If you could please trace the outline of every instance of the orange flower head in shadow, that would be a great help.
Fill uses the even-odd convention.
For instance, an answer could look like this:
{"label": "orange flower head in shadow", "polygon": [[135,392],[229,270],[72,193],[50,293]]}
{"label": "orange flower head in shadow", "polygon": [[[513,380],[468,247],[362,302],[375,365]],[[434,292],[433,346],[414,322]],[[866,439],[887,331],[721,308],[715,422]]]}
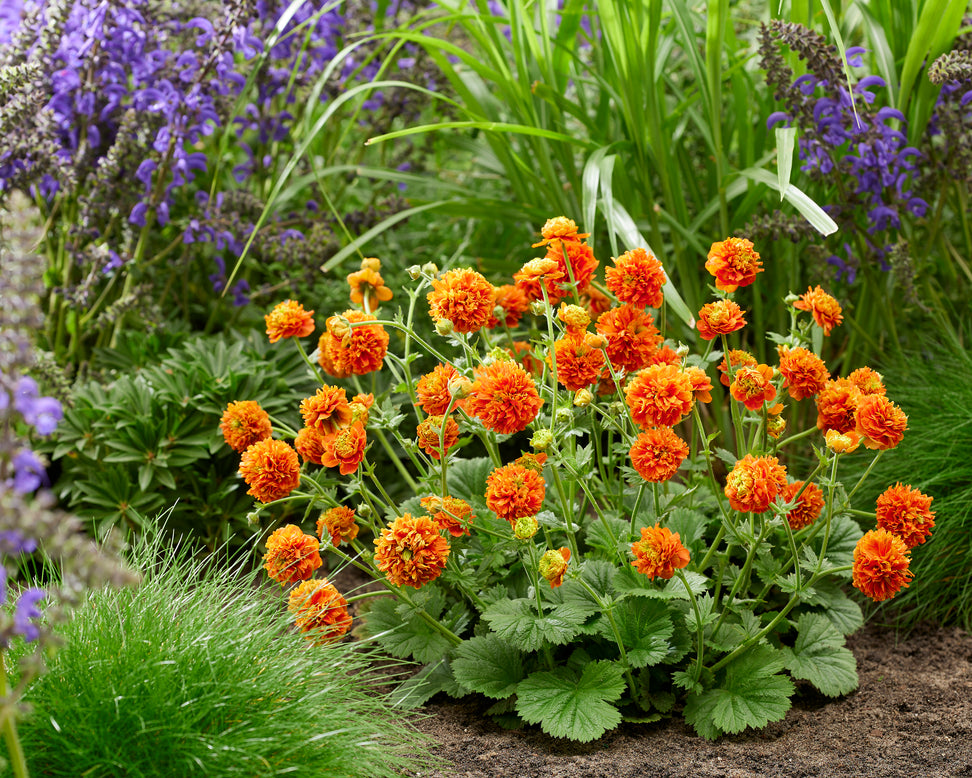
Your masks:
{"label": "orange flower head in shadow", "polygon": [[437,524],[428,516],[413,517],[408,512],[394,520],[374,541],[376,549],[374,559],[376,567],[383,572],[390,583],[396,586],[409,586],[417,589],[439,577],[446,564],[450,549],[448,543],[440,534]]}
{"label": "orange flower head in shadow", "polygon": [[626,401],[634,422],[643,428],[654,427],[672,427],[691,412],[693,399],[693,387],[691,379],[678,368],[671,364],[654,365],[639,371],[624,388]]}
{"label": "orange flower head in shadow", "polygon": [[357,537],[359,530],[356,520],[356,515],[354,510],[345,506],[336,506],[322,513],[318,519],[316,527],[318,535],[323,543],[326,534],[330,537],[332,545],[338,546],[343,542],[350,542]]}
{"label": "orange flower head in shadow", "polygon": [[362,267],[362,269],[347,275],[347,281],[350,287],[350,298],[351,302],[365,307],[368,312],[372,312],[378,308],[381,302],[389,302],[393,296],[392,290],[385,285],[383,278],[376,270],[370,267]]}
{"label": "orange flower head in shadow", "polygon": [[748,453],[743,459],[738,460],[728,475],[724,492],[734,510],[745,512],[762,513],[769,509],[770,505],[787,485],[786,471],[776,458],[767,456],[755,457]]}
{"label": "orange flower head in shadow", "polygon": [[877,394],[886,395],[886,389],[884,385],[882,376],[871,368],[866,366],[852,371],[846,378],[859,389],[863,395]]}
{"label": "orange flower head in shadow", "polygon": [[546,291],[548,300],[551,305],[556,305],[565,294],[560,285],[561,280],[567,279],[566,271],[560,268],[556,260],[549,258],[541,258],[528,261],[513,276],[516,285],[524,294],[528,300],[533,301],[543,299],[543,291]]}
{"label": "orange flower head in shadow", "polygon": [[416,433],[418,445],[427,455],[436,460],[440,460],[443,450],[447,453],[457,443],[459,431],[459,425],[451,415],[445,418],[444,425],[442,416],[430,416],[419,423]]}
{"label": "orange flower head in shadow", "polygon": [[474,370],[474,381],[467,402],[466,412],[476,417],[489,429],[502,434],[510,434],[521,431],[535,419],[544,401],[540,398],[533,380],[519,364],[506,361],[497,361],[486,365],[481,365]]}
{"label": "orange flower head in shadow", "polygon": [[886,490],[877,499],[876,508],[877,526],[901,538],[909,549],[925,542],[935,526],[934,513],[930,508],[933,498],[909,486],[903,485],[899,482]]}
{"label": "orange flower head in shadow", "polygon": [[319,551],[319,544],[317,538],[305,534],[297,525],[289,524],[274,531],[266,541],[267,550],[263,558],[263,566],[270,578],[284,585],[309,579],[315,570],[323,564]]}
{"label": "orange flower head in shadow", "polygon": [[475,332],[484,327],[492,316],[494,306],[494,287],[481,274],[468,268],[458,268],[446,272],[440,277],[432,281],[433,290],[427,294],[430,316],[436,321],[448,320],[452,325],[455,332],[462,333]]}
{"label": "orange flower head in shadow", "polygon": [[487,506],[500,518],[509,521],[512,525],[521,517],[535,515],[541,508],[545,495],[545,482],[541,474],[535,470],[515,462],[493,470],[487,478],[486,499]]}
{"label": "orange flower head in shadow", "polygon": [[558,550],[548,550],[541,557],[539,561],[538,569],[540,576],[549,582],[552,588],[556,588],[562,585],[564,575],[567,569],[571,554],[570,550],[566,547],[562,547]]}
{"label": "orange flower head in shadow", "polygon": [[657,351],[662,339],[659,331],[654,325],[654,320],[651,315],[630,305],[624,305],[604,312],[596,321],[596,331],[607,338],[606,352],[609,360],[616,370],[622,369],[631,372],[647,367],[653,354]]}
{"label": "orange flower head in shadow", "polygon": [[810,312],[816,324],[822,329],[825,336],[829,336],[833,328],[840,325],[843,319],[841,307],[835,298],[823,291],[819,285],[814,288],[810,288],[793,304],[794,308]]}
{"label": "orange flower head in shadow", "polygon": [[505,351],[531,376],[538,379],[543,373],[543,362],[534,354],[533,347],[529,342],[523,341],[513,341]]}
{"label": "orange flower head in shadow", "polygon": [[798,401],[805,398],[816,396],[825,386],[829,378],[829,373],[823,360],[811,351],[801,347],[790,349],[780,345],[778,349],[779,363],[779,371],[784,379],[783,385],[792,399]]}
{"label": "orange flower head in shadow", "polygon": [[654,365],[669,365],[681,368],[681,358],[674,349],[667,345],[663,345],[653,353],[649,361],[649,366]]}
{"label": "orange flower head in shadow", "polygon": [[547,457],[547,453],[538,453],[526,452],[516,459],[514,462],[528,469],[533,470],[538,473],[542,473]]}
{"label": "orange flower head in shadow", "polygon": [[321,459],[323,455],[326,436],[312,428],[304,427],[297,434],[294,441],[294,447],[304,462],[309,462],[318,465],[322,464]]}
{"label": "orange flower head in shadow", "polygon": [[804,489],[804,481],[795,481],[786,485],[782,492],[782,499],[786,502],[792,501],[803,487],[795,508],[787,513],[787,520],[792,530],[797,531],[814,523],[820,515],[825,503],[823,493],[817,484],[809,482]]}
{"label": "orange flower head in shadow", "polygon": [[845,433],[841,433],[834,429],[828,429],[825,433],[825,438],[826,446],[837,453],[852,453],[859,447],[861,440],[861,435],[854,430],[850,430]]}
{"label": "orange flower head in shadow", "polygon": [[340,640],[351,629],[352,619],[348,610],[348,603],[333,585],[325,579],[315,579],[302,582],[291,593],[288,600],[288,610],[295,614],[295,625],[305,634],[305,638],[319,645],[323,645]]}
{"label": "orange flower head in shadow", "polygon": [[[431,372],[424,375],[417,381],[416,392],[420,406],[427,414],[440,416],[444,414],[449,407],[451,396],[449,388],[449,382],[460,375],[452,365],[438,364]],[[460,405],[459,401],[453,404],[453,410]]]}
{"label": "orange flower head in shadow", "polygon": [[689,453],[688,445],[668,427],[651,428],[639,434],[630,449],[629,454],[634,468],[646,481],[655,483],[667,481],[673,476]]}
{"label": "orange flower head in shadow", "polygon": [[[547,245],[546,258],[557,262],[557,267],[563,274],[561,284],[569,283],[572,279],[578,289],[585,287],[589,284],[599,263],[589,245],[580,241],[572,241],[554,240]],[[559,292],[561,297],[567,294],[566,289],[561,288]]]}
{"label": "orange flower head in shadow", "polygon": [[[758,363],[757,359],[752,355],[747,352],[740,350],[730,350],[728,356],[729,364],[734,370],[743,366],[755,367]],[[720,381],[724,386],[729,387],[731,383],[728,376],[728,368],[725,356],[717,368],[720,374]]]}
{"label": "orange flower head in shadow", "polygon": [[556,240],[573,241],[580,241],[590,236],[590,233],[578,233],[578,228],[575,221],[564,216],[558,216],[547,220],[541,230],[542,241],[532,244],[534,248],[547,245],[549,243]]}
{"label": "orange flower head in shadow", "polygon": [[462,499],[449,496],[441,497],[433,495],[421,499],[420,503],[440,529],[447,532],[454,537],[471,534],[469,529],[475,517],[471,506]]}
{"label": "orange flower head in shadow", "polygon": [[907,428],[907,417],[902,410],[883,394],[862,395],[858,401],[855,418],[857,432],[862,435],[864,446],[870,449],[886,450],[896,447],[901,441]]}
{"label": "orange flower head in shadow", "polygon": [[264,504],[287,496],[300,483],[300,468],[297,452],[289,445],[283,441],[267,438],[252,445],[243,452],[239,468],[239,472],[249,487],[248,494]]}
{"label": "orange flower head in shadow", "polygon": [[842,377],[835,380],[828,380],[816,397],[817,415],[817,428],[824,431],[833,430],[841,434],[845,434],[855,429],[855,420],[858,404],[862,396],[860,390],[853,384]]}
{"label": "orange flower head in shadow", "polygon": [[[326,322],[326,330],[319,340],[319,363],[326,372],[337,377],[346,377],[352,375],[364,375],[381,369],[389,342],[389,335],[381,324],[360,324],[377,321],[376,316],[355,310],[347,310],[342,315],[329,317]],[[359,326],[348,326],[355,323]]]}
{"label": "orange flower head in shadow", "polygon": [[657,523],[652,527],[642,527],[641,532],[641,539],[632,544],[631,550],[635,558],[631,565],[639,572],[651,578],[671,579],[676,570],[686,567],[690,560],[690,553],[681,542],[679,533],[672,533],[670,529]]}
{"label": "orange flower head in shadow", "polygon": [[227,444],[236,451],[241,453],[255,443],[271,437],[272,431],[272,425],[268,414],[256,401],[235,401],[229,403],[221,418],[220,425],[220,430]]}
{"label": "orange flower head in shadow", "polygon": [[646,307],[660,308],[664,300],[662,288],[667,280],[660,260],[643,248],[637,248],[624,253],[613,261],[615,266],[605,269],[605,284],[622,304],[626,303],[642,309]]}
{"label": "orange flower head in shadow", "polygon": [[752,284],[758,272],[763,272],[760,256],[754,249],[752,242],[746,239],[731,237],[724,241],[713,243],[708,254],[705,268],[715,279],[717,288],[728,293],[734,292],[737,288]]}
{"label": "orange flower head in shadow", "polygon": [[592,319],[596,320],[599,316],[612,307],[612,302],[610,298],[599,290],[593,284],[589,284],[578,290],[578,297],[581,305],[587,309]]}
{"label": "orange flower head in shadow", "polygon": [[854,587],[875,601],[883,601],[891,598],[902,588],[908,586],[913,574],[910,569],[910,551],[902,539],[884,529],[880,528],[866,532],[856,545],[853,556],[853,576],[852,580]]}
{"label": "orange flower head in shadow", "polygon": [[270,313],[265,316],[266,330],[270,343],[275,343],[282,339],[297,337],[305,337],[313,333],[315,326],[313,318],[314,311],[305,311],[301,303],[291,300],[287,300],[273,307]]}
{"label": "orange flower head in shadow", "polygon": [[769,437],[777,439],[782,435],[786,428],[786,420],[781,416],[784,409],[783,403],[777,403],[767,408],[766,430]]}
{"label": "orange flower head in shadow", "polygon": [[352,411],[347,400],[345,389],[333,386],[325,386],[318,389],[313,397],[308,397],[301,401],[300,410],[305,426],[311,428],[324,435],[329,435],[350,425],[352,418]]}
{"label": "orange flower head in shadow", "polygon": [[555,342],[553,358],[549,354],[546,361],[552,367],[556,359],[557,381],[569,390],[576,391],[590,386],[598,381],[605,366],[604,352],[595,344],[599,337],[591,333],[581,333],[576,335],[562,338]]}
{"label": "orange flower head in shadow", "polygon": [[696,401],[706,403],[710,403],[712,399],[711,393],[713,386],[708,375],[702,368],[695,366],[687,366],[682,370],[692,383],[693,396]]}
{"label": "orange flower head in shadow", "polygon": [[[509,328],[515,328],[529,308],[530,301],[522,289],[516,285],[506,284],[494,288],[493,308],[485,326],[489,329],[495,329],[504,324]],[[496,307],[503,308],[503,320],[496,318]]]}
{"label": "orange flower head in shadow", "polygon": [[745,366],[738,368],[735,372],[733,381],[730,387],[730,392],[735,399],[743,403],[746,408],[751,411],[759,410],[765,402],[772,402],[776,396],[776,390],[771,381],[773,374],[773,369],[766,365],[758,364],[754,367]]}
{"label": "orange flower head in shadow", "polygon": [[736,302],[727,298],[723,298],[704,305],[700,309],[696,325],[701,337],[705,340],[711,340],[722,335],[727,335],[743,328],[746,323],[742,310]]}

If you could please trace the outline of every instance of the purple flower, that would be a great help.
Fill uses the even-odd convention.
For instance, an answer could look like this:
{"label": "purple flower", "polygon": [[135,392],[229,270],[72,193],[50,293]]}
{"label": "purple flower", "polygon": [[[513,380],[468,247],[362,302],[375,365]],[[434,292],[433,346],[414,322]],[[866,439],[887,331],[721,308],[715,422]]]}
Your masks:
{"label": "purple flower", "polygon": [[40,634],[39,627],[31,621],[42,617],[42,613],[36,605],[46,597],[45,590],[37,588],[27,588],[18,598],[14,611],[14,629],[15,633],[22,635],[27,643],[36,640]]}
{"label": "purple flower", "polygon": [[19,494],[31,494],[47,482],[46,472],[43,465],[34,452],[25,448],[19,450],[14,456],[12,460],[14,471],[14,477],[8,481],[8,486]]}

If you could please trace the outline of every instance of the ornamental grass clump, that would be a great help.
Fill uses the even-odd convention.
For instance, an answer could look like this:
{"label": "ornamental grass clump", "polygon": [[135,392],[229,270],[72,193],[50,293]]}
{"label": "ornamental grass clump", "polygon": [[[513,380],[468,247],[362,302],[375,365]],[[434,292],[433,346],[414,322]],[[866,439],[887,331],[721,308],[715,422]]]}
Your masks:
{"label": "ornamental grass clump", "polygon": [[[926,540],[933,526],[930,497],[895,483],[870,514],[851,506],[870,469],[846,486],[841,480],[844,457],[876,459],[901,443],[908,421],[875,373],[865,368],[836,377],[812,347],[841,322],[839,302],[820,288],[784,300],[792,325],[787,333],[740,333],[750,325],[734,293],[755,283],[767,260],[748,239],[718,241],[699,263],[713,275],[712,300],[699,313],[694,341],[667,308],[677,294],[656,257],[646,247],[635,247],[610,262],[601,281],[595,273],[600,263],[571,219],[549,220],[512,284],[494,286],[471,268],[412,267],[414,286],[385,299],[363,295],[358,307],[330,317],[315,354],[292,339],[332,402],[301,405],[327,408],[303,421],[317,424],[325,457],[301,463],[297,479],[283,457],[254,474],[249,454],[303,434],[274,419],[272,437],[243,451],[240,474],[266,498],[254,515],[270,514],[275,503],[301,501],[306,521],[276,528],[265,543],[267,571],[299,598],[324,586],[320,558],[330,554],[384,584],[384,589],[342,599],[328,589],[314,640],[337,640],[351,628],[345,605],[368,596],[363,625],[391,655],[426,665],[406,686],[410,700],[475,692],[497,701],[489,711],[508,725],[537,724],[550,735],[581,741],[593,740],[624,721],[652,722],[678,711],[706,739],[765,725],[784,716],[799,682],[836,697],[857,688],[856,663],[843,638],[863,624],[861,610],[846,588],[883,602],[910,584],[909,547]],[[778,364],[762,364],[730,341],[764,335],[777,346]],[[428,340],[415,332],[427,310],[437,333]],[[876,522],[863,536],[854,514]],[[810,421],[807,429],[786,430],[800,417]],[[722,433],[715,422],[721,414],[732,420]]]}

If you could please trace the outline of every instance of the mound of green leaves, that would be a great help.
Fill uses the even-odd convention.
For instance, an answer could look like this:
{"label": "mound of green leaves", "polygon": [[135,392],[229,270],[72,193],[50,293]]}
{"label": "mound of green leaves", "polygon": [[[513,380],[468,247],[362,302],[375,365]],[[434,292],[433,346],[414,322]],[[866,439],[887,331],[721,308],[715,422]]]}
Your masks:
{"label": "mound of green leaves", "polygon": [[352,778],[400,775],[405,767],[423,767],[429,760],[411,755],[422,750],[422,741],[364,675],[371,657],[350,642],[315,647],[293,630],[277,596],[254,587],[254,578],[209,557],[192,558],[184,549],[175,551],[158,538],[137,544],[134,562],[144,575],[140,587],[121,590],[106,589],[89,593],[62,634],[67,644],[52,657],[49,670],[26,690],[34,713],[19,724],[32,775],[144,778],[182,776],[330,776]]}

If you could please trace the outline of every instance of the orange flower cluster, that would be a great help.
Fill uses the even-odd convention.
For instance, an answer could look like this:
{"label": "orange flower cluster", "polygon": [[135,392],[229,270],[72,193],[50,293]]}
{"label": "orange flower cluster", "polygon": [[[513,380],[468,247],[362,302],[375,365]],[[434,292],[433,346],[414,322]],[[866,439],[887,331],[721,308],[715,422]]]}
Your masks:
{"label": "orange flower cluster", "polygon": [[[450,390],[450,382],[460,375],[452,365],[439,364],[430,372],[422,376],[418,381],[416,387],[416,392],[420,406],[427,414],[439,416],[443,415],[449,407],[451,397]],[[457,400],[452,408],[456,408],[461,402]]]}
{"label": "orange flower cluster", "polygon": [[610,361],[615,370],[636,371],[648,366],[658,350],[662,340],[660,332],[654,325],[654,319],[650,314],[631,305],[626,304],[616,308],[607,310],[598,317],[596,324],[596,331],[607,339],[605,350]]}
{"label": "orange flower cluster", "polygon": [[567,279],[565,271],[561,270],[556,260],[545,258],[531,260],[524,264],[520,270],[513,274],[513,278],[517,285],[528,301],[542,300],[546,290],[548,301],[552,305],[559,301],[563,295],[560,285],[561,281]]}
{"label": "orange flower cluster", "polygon": [[[558,382],[569,390],[574,391],[585,388],[597,382],[602,374],[605,364],[605,356],[599,345],[601,337],[592,333],[583,332],[576,334],[568,335],[556,341],[554,345],[554,355]],[[552,367],[555,363],[549,355],[546,362]]]}
{"label": "orange flower cluster", "polygon": [[454,537],[471,534],[469,529],[475,517],[472,511],[472,507],[462,499],[449,496],[441,497],[433,495],[421,499],[420,504],[429,514],[440,530],[446,531]]}
{"label": "orange flower cluster", "polygon": [[342,315],[329,317],[326,322],[326,331],[321,335],[318,345],[318,361],[323,370],[330,375],[340,378],[345,378],[354,375],[362,375],[380,370],[389,344],[389,336],[382,325],[360,323],[378,321],[374,315],[355,310],[347,310]]}
{"label": "orange flower cluster", "polygon": [[512,525],[521,517],[535,515],[541,508],[545,495],[545,481],[538,470],[515,462],[493,470],[487,478],[486,499],[487,506],[500,518],[509,521]]}
{"label": "orange flower cluster", "polygon": [[762,513],[769,509],[770,505],[785,488],[787,484],[786,470],[775,457],[764,456],[758,457],[748,454],[742,459],[737,461],[727,477],[724,492],[734,510],[745,512]]}
{"label": "orange flower cluster", "polygon": [[783,388],[787,389],[788,393],[792,399],[798,401],[805,398],[816,396],[825,386],[829,378],[829,372],[821,358],[807,349],[800,347],[790,349],[781,345],[778,349],[779,361],[779,371],[784,379]]}
{"label": "orange flower cluster", "polygon": [[266,541],[267,550],[263,558],[263,566],[270,578],[284,585],[309,579],[315,570],[323,564],[319,551],[319,542],[315,537],[304,534],[297,525],[289,524],[274,531]]}
{"label": "orange flower cluster", "polygon": [[361,422],[354,423],[332,435],[325,437],[321,457],[321,464],[330,468],[338,468],[341,475],[348,475],[357,469],[364,457],[367,441],[365,429]]}
{"label": "orange flower cluster", "polygon": [[392,290],[385,285],[384,280],[378,271],[380,267],[380,261],[376,258],[366,258],[362,260],[361,269],[347,276],[347,281],[350,287],[350,298],[351,302],[365,307],[366,311],[370,313],[378,308],[381,302],[391,301],[393,295]]}
{"label": "orange flower cluster", "polygon": [[910,486],[902,485],[900,482],[889,488],[877,498],[876,508],[877,526],[901,538],[909,549],[925,542],[935,525],[934,514],[930,509],[933,498]]}
{"label": "orange flower cluster", "polygon": [[306,638],[322,645],[339,640],[350,630],[352,619],[348,611],[348,603],[333,585],[325,579],[303,581],[291,593],[288,600],[288,610],[295,614],[295,624],[304,633]]}
{"label": "orange flower cluster", "polygon": [[861,396],[860,389],[845,378],[839,378],[835,380],[828,380],[818,394],[816,398],[817,414],[817,427],[824,431],[833,430],[842,435],[855,429],[855,417],[858,401]]}
{"label": "orange flower cluster", "polygon": [[313,333],[315,326],[313,318],[314,311],[305,311],[301,303],[291,300],[287,300],[274,307],[270,313],[265,316],[266,330],[270,343],[275,343],[282,339],[298,337],[305,337]]}
{"label": "orange flower cluster", "polygon": [[693,398],[699,402],[708,403],[712,401],[711,393],[713,386],[707,373],[699,367],[695,366],[686,366],[683,371],[692,383]]}
{"label": "orange flower cluster", "polygon": [[753,284],[756,274],[763,271],[759,255],[754,249],[752,242],[746,239],[731,237],[724,241],[713,243],[708,253],[705,269],[716,278],[716,288],[729,293],[734,292],[737,288]]}
{"label": "orange flower cluster", "polygon": [[853,372],[854,382],[850,377],[827,381],[817,397],[817,427],[826,433],[831,430],[843,435],[852,433],[868,448],[881,450],[893,448],[900,443],[907,428],[907,417],[901,409],[887,398],[879,375],[867,367]]}
{"label": "orange flower cluster", "polygon": [[853,586],[875,601],[883,601],[891,598],[902,588],[908,586],[913,574],[910,570],[910,551],[902,539],[884,529],[879,528],[865,533],[855,547],[853,558]]}
{"label": "orange flower cluster", "polygon": [[354,510],[343,506],[338,506],[330,509],[320,515],[316,527],[318,535],[323,542],[326,533],[330,538],[331,542],[336,548],[343,542],[349,543],[357,537],[359,531]]}
{"label": "orange flower cluster", "polygon": [[531,422],[535,419],[544,401],[539,396],[534,380],[516,362],[497,361],[474,368],[474,379],[468,398],[466,411],[477,418],[488,428],[502,434],[510,434],[522,431]]}
{"label": "orange flower cluster", "polygon": [[423,449],[427,455],[434,459],[439,460],[443,451],[447,452],[457,444],[459,429],[458,424],[452,416],[447,417],[444,422],[441,415],[428,417],[418,424],[416,434],[419,447]]}
{"label": "orange flower cluster", "polygon": [[352,412],[344,389],[333,386],[325,386],[318,389],[313,397],[305,398],[300,405],[300,412],[306,428],[310,428],[325,436],[330,435],[350,425],[352,420]]}
{"label": "orange flower cluster", "polygon": [[639,572],[651,578],[659,577],[665,579],[671,579],[676,570],[686,567],[690,560],[690,553],[681,542],[679,533],[672,533],[670,529],[657,523],[652,527],[642,527],[641,532],[641,539],[632,544],[631,550],[636,560],[631,564]]}
{"label": "orange flower cluster", "polygon": [[886,395],[886,389],[884,385],[882,376],[871,368],[864,366],[853,371],[847,376],[847,380],[859,389],[864,395],[876,394]]}
{"label": "orange flower cluster", "polygon": [[382,530],[380,536],[374,540],[376,549],[374,558],[376,567],[384,573],[390,583],[396,586],[410,586],[417,589],[439,577],[446,564],[450,549],[448,543],[439,533],[439,528],[429,516],[413,517],[409,512],[394,519],[390,526]]}
{"label": "orange flower cluster", "polygon": [[662,288],[666,281],[661,262],[652,254],[642,248],[636,248],[623,254],[614,260],[614,267],[610,267],[605,270],[605,282],[607,287],[622,304],[629,304],[642,309],[646,307],[660,308],[663,302]]}
{"label": "orange flower cluster", "polygon": [[[502,325],[511,328],[515,328],[529,308],[530,300],[520,287],[510,284],[505,284],[494,288],[493,308],[485,326],[489,329],[495,329]],[[503,320],[496,318],[494,310],[498,307],[503,309]]]}
{"label": "orange flower cluster", "polygon": [[757,359],[752,355],[747,352],[739,350],[730,350],[728,357],[729,363],[727,366],[727,360],[725,356],[717,368],[720,374],[720,381],[724,386],[729,387],[731,383],[728,376],[730,365],[734,371],[740,367],[755,367],[758,363]]}
{"label": "orange flower cluster", "polygon": [[706,304],[700,309],[696,325],[701,337],[705,340],[711,340],[722,335],[727,335],[743,328],[746,322],[743,316],[743,312],[738,304],[727,298],[723,298],[714,302]]}
{"label": "orange flower cluster", "polygon": [[676,366],[665,364],[651,366],[638,372],[625,388],[625,398],[633,419],[640,427],[672,427],[691,412],[693,399],[693,384],[691,379]]}
{"label": "orange flower cluster", "polygon": [[300,483],[300,468],[297,452],[285,442],[269,438],[251,444],[243,453],[238,471],[250,488],[247,493],[263,503],[271,502],[287,496]]}
{"label": "orange flower cluster", "polygon": [[255,443],[271,437],[272,427],[269,415],[256,401],[235,401],[229,403],[221,418],[220,429],[226,443],[237,452],[242,452]]}
{"label": "orange flower cluster", "polygon": [[629,452],[635,470],[648,482],[662,482],[671,479],[689,453],[688,445],[668,427],[651,428],[639,434]]}
{"label": "orange flower cluster", "polygon": [[797,531],[814,523],[820,515],[825,503],[822,491],[817,484],[809,482],[804,489],[804,481],[795,481],[786,485],[782,492],[782,498],[784,502],[791,502],[803,488],[797,503],[796,507],[787,513],[787,520],[792,530]]}
{"label": "orange flower cluster", "polygon": [[833,328],[840,325],[842,321],[842,314],[841,307],[835,298],[823,291],[819,285],[814,288],[811,288],[794,303],[794,308],[810,312],[816,324],[822,329],[825,336],[829,336]]}
{"label": "orange flower cluster", "polygon": [[569,241],[580,241],[590,236],[590,233],[578,233],[578,228],[576,224],[573,220],[563,216],[558,216],[547,220],[541,229],[542,240],[532,245],[533,248],[545,246],[554,241],[560,240]]}
{"label": "orange flower cluster", "polygon": [[743,403],[748,410],[755,411],[760,409],[764,402],[771,402],[776,396],[776,390],[772,383],[773,369],[766,365],[758,364],[754,367],[746,366],[738,368],[735,372],[733,381],[730,387],[730,392],[735,399]]}
{"label": "orange flower cluster", "polygon": [[494,299],[494,288],[479,272],[466,268],[458,268],[446,272],[432,282],[433,290],[427,294],[430,316],[437,322],[445,320],[450,322],[455,332],[462,333],[476,332],[487,324],[491,317],[495,306]]}
{"label": "orange flower cluster", "polygon": [[544,289],[550,305],[555,305],[568,293],[563,284],[574,283],[580,295],[591,289],[590,283],[598,263],[591,249],[584,240],[589,234],[578,232],[576,223],[571,219],[561,216],[548,220],[541,231],[542,240],[533,247],[546,246],[546,255],[541,259],[530,260],[513,276],[516,284],[530,301],[542,299]]}
{"label": "orange flower cluster", "polygon": [[562,547],[558,550],[548,550],[541,557],[539,561],[538,570],[541,576],[550,583],[551,588],[556,588],[562,585],[564,575],[567,569],[568,563],[571,557],[571,551],[566,547]]}

